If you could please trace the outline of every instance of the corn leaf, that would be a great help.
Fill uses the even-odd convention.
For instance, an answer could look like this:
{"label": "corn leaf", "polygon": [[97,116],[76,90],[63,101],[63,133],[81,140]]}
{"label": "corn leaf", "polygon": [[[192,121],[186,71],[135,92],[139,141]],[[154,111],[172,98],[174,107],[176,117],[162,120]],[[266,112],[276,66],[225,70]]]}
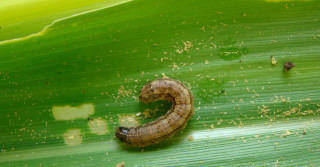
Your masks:
{"label": "corn leaf", "polygon": [[[65,2],[35,1],[15,2],[18,4],[2,4],[0,11],[7,14],[1,17],[0,42],[0,149],[0,166],[114,166],[122,162],[127,166],[315,166],[319,165],[320,97],[319,71],[320,35],[320,3],[316,0],[263,0],[253,1],[245,0],[213,1],[207,0],[197,1],[193,0],[177,1],[161,0],[105,1],[79,1],[76,6],[75,1]],[[115,129],[120,126],[137,126],[156,119],[170,108],[170,103],[162,101],[150,104],[142,104],[137,97],[142,86],[153,79],[167,77],[179,80],[186,84],[193,92],[196,112],[184,130],[168,140],[146,148],[132,148],[119,141],[114,135]],[[288,70],[283,65],[291,61],[295,66]]]}

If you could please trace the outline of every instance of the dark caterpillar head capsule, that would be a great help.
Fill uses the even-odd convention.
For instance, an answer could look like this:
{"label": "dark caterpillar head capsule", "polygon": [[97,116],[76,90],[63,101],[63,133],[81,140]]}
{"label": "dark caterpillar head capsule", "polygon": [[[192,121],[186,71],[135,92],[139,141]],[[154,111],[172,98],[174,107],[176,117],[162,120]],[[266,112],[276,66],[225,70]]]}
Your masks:
{"label": "dark caterpillar head capsule", "polygon": [[128,135],[129,128],[121,127],[120,127],[116,129],[115,134],[116,137],[123,142],[126,142],[127,138],[127,133]]}

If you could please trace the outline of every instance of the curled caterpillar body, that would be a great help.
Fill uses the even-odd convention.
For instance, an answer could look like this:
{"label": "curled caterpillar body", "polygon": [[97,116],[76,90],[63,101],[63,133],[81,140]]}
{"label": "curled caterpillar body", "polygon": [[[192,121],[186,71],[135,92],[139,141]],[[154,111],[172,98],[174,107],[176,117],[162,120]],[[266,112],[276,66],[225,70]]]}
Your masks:
{"label": "curled caterpillar body", "polygon": [[145,103],[161,100],[167,100],[172,102],[172,107],[165,115],[160,117],[154,121],[144,124],[144,125],[133,128],[120,127],[116,129],[115,136],[120,140],[124,142],[129,145],[137,147],[144,147],[153,144],[157,143],[163,140],[171,137],[177,132],[185,128],[188,121],[194,113],[193,96],[191,92],[184,84],[179,81],[171,79],[159,79],[151,82],[145,85],[141,90],[139,94],[139,100]]}

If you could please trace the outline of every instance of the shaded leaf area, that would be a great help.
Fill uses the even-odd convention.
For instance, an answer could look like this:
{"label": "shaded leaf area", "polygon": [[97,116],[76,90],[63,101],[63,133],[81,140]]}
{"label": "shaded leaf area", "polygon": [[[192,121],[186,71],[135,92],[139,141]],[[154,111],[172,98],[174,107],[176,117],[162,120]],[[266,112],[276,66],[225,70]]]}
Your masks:
{"label": "shaded leaf area", "polygon": [[[1,123],[0,143],[1,151],[0,164],[4,166],[40,165],[49,166],[69,166],[74,164],[88,166],[114,166],[123,160],[127,166],[181,166],[186,165],[193,166],[226,165],[230,166],[267,165],[313,165],[318,163],[319,151],[319,76],[319,53],[320,49],[319,4],[315,1],[270,2],[260,1],[200,1],[187,0],[183,2],[177,1],[136,0],[128,3],[68,19],[52,25],[42,36],[0,45],[1,54],[0,61],[0,111]],[[164,76],[179,80],[185,83],[193,92],[196,112],[185,130],[169,140],[144,149],[129,148],[114,138],[114,129],[124,122],[145,123],[155,119],[170,108],[170,103],[162,102],[143,104],[138,101],[138,92],[147,82]],[[56,120],[54,106],[60,106],[80,111],[82,104],[93,104],[95,113],[75,119]],[[101,136],[92,132],[90,121],[94,119],[107,121],[107,132]],[[296,66],[288,71],[284,71],[283,64],[291,60]],[[67,143],[76,139],[81,142],[72,146]],[[272,65],[270,56],[274,57],[278,63]],[[186,140],[189,135],[194,137],[194,141]],[[76,134],[68,136],[70,131]]]}
{"label": "shaded leaf area", "polygon": [[0,44],[1,42],[19,38],[23,38],[32,34],[38,33],[46,29],[46,27],[52,24],[57,21],[73,15],[78,15],[84,12],[101,8],[106,8],[113,5],[126,2],[125,0],[93,0],[89,1],[83,0],[73,0],[65,1],[61,0],[51,1],[44,1],[30,0],[22,1],[15,0],[11,1],[4,1],[0,2],[0,11],[2,15],[0,19]]}

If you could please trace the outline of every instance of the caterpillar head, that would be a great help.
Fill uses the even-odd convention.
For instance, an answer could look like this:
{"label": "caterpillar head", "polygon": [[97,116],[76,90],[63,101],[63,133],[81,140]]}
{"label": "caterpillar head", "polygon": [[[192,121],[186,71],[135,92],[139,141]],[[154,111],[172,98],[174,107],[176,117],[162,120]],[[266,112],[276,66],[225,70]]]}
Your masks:
{"label": "caterpillar head", "polygon": [[115,134],[116,137],[123,142],[126,142],[127,138],[127,133],[128,135],[129,128],[121,127],[120,127],[116,129]]}

